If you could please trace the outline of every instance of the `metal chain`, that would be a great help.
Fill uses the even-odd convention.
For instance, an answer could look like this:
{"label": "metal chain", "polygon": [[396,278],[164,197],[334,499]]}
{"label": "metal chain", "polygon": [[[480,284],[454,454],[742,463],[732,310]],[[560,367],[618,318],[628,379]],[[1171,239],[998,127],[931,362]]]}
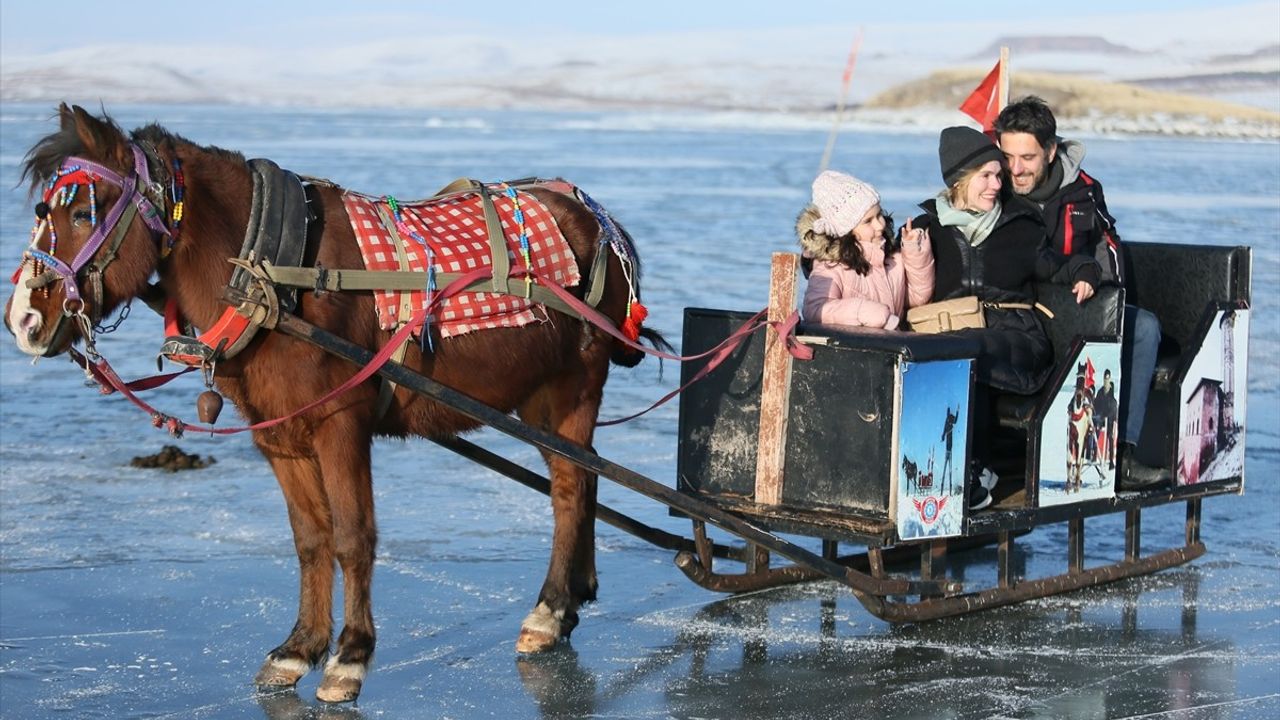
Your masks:
{"label": "metal chain", "polygon": [[103,335],[112,333],[116,331],[122,323],[130,314],[133,298],[131,298],[126,304],[120,312],[116,320],[108,326],[99,324],[94,329],[98,335]]}

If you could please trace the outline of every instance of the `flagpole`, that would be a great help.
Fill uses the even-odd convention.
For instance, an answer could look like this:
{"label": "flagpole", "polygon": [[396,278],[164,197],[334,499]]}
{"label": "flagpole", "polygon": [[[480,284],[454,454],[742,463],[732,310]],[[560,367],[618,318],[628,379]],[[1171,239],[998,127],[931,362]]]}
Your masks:
{"label": "flagpole", "polygon": [[839,128],[842,122],[842,118],[851,81],[862,39],[863,30],[860,26],[853,42],[842,77],[842,85],[833,126],[829,134],[818,172],[820,174],[827,169],[832,155]]}
{"label": "flagpole", "polygon": [[1000,47],[1000,57],[999,61],[1000,69],[999,78],[1000,76],[997,112],[1008,105],[1010,80],[1008,68],[1009,50],[1007,46]]}

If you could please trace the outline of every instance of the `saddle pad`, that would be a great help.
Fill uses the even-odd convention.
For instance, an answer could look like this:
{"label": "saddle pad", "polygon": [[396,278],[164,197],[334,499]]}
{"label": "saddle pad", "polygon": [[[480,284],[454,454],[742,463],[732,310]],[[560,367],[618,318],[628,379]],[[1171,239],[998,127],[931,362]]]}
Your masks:
{"label": "saddle pad", "polygon": [[[424,290],[408,292],[414,316],[427,307],[426,285],[427,253],[415,233],[431,247],[437,272],[462,273],[493,265],[480,194],[463,193],[443,198],[400,203],[401,220],[410,232],[398,232],[409,270],[423,272]],[[521,297],[489,292],[463,292],[445,300],[432,316],[444,338],[482,329],[520,326],[547,319],[543,307]],[[549,210],[531,194],[520,192],[517,197],[529,238],[530,261],[537,273],[565,287],[576,286],[580,280],[576,259]],[[395,236],[381,219],[379,210],[388,218],[394,217],[387,201],[348,191],[342,197],[367,270],[401,271]],[[505,194],[495,193],[492,200],[503,227],[511,270],[523,268],[514,203]],[[401,319],[402,291],[374,291],[380,327],[387,330],[395,329]],[[512,292],[522,291],[525,280],[512,278],[510,285]]]}

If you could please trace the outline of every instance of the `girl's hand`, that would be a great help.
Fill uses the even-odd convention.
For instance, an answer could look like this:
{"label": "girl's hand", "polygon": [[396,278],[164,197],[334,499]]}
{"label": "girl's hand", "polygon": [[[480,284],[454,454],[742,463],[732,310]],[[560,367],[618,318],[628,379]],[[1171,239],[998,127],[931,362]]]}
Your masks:
{"label": "girl's hand", "polygon": [[908,218],[900,233],[900,245],[905,247],[909,238],[915,242],[914,249],[918,250],[922,249],[923,243],[928,241],[927,229],[912,229],[912,218]]}
{"label": "girl's hand", "polygon": [[1084,280],[1076,282],[1073,286],[1072,290],[1076,298],[1077,303],[1082,305],[1095,294],[1094,287]]}

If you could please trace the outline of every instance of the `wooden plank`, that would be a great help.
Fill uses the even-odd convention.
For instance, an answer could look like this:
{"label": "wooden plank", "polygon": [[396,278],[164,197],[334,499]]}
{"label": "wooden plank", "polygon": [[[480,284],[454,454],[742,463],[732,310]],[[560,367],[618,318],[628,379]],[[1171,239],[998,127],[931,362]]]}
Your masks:
{"label": "wooden plank", "polygon": [[[768,505],[780,503],[782,495],[783,471],[791,373],[791,357],[774,327],[770,326],[766,331],[754,499],[756,503]],[[794,253],[774,253],[772,257],[768,319],[772,323],[782,322],[797,308],[796,296],[799,256]]]}

